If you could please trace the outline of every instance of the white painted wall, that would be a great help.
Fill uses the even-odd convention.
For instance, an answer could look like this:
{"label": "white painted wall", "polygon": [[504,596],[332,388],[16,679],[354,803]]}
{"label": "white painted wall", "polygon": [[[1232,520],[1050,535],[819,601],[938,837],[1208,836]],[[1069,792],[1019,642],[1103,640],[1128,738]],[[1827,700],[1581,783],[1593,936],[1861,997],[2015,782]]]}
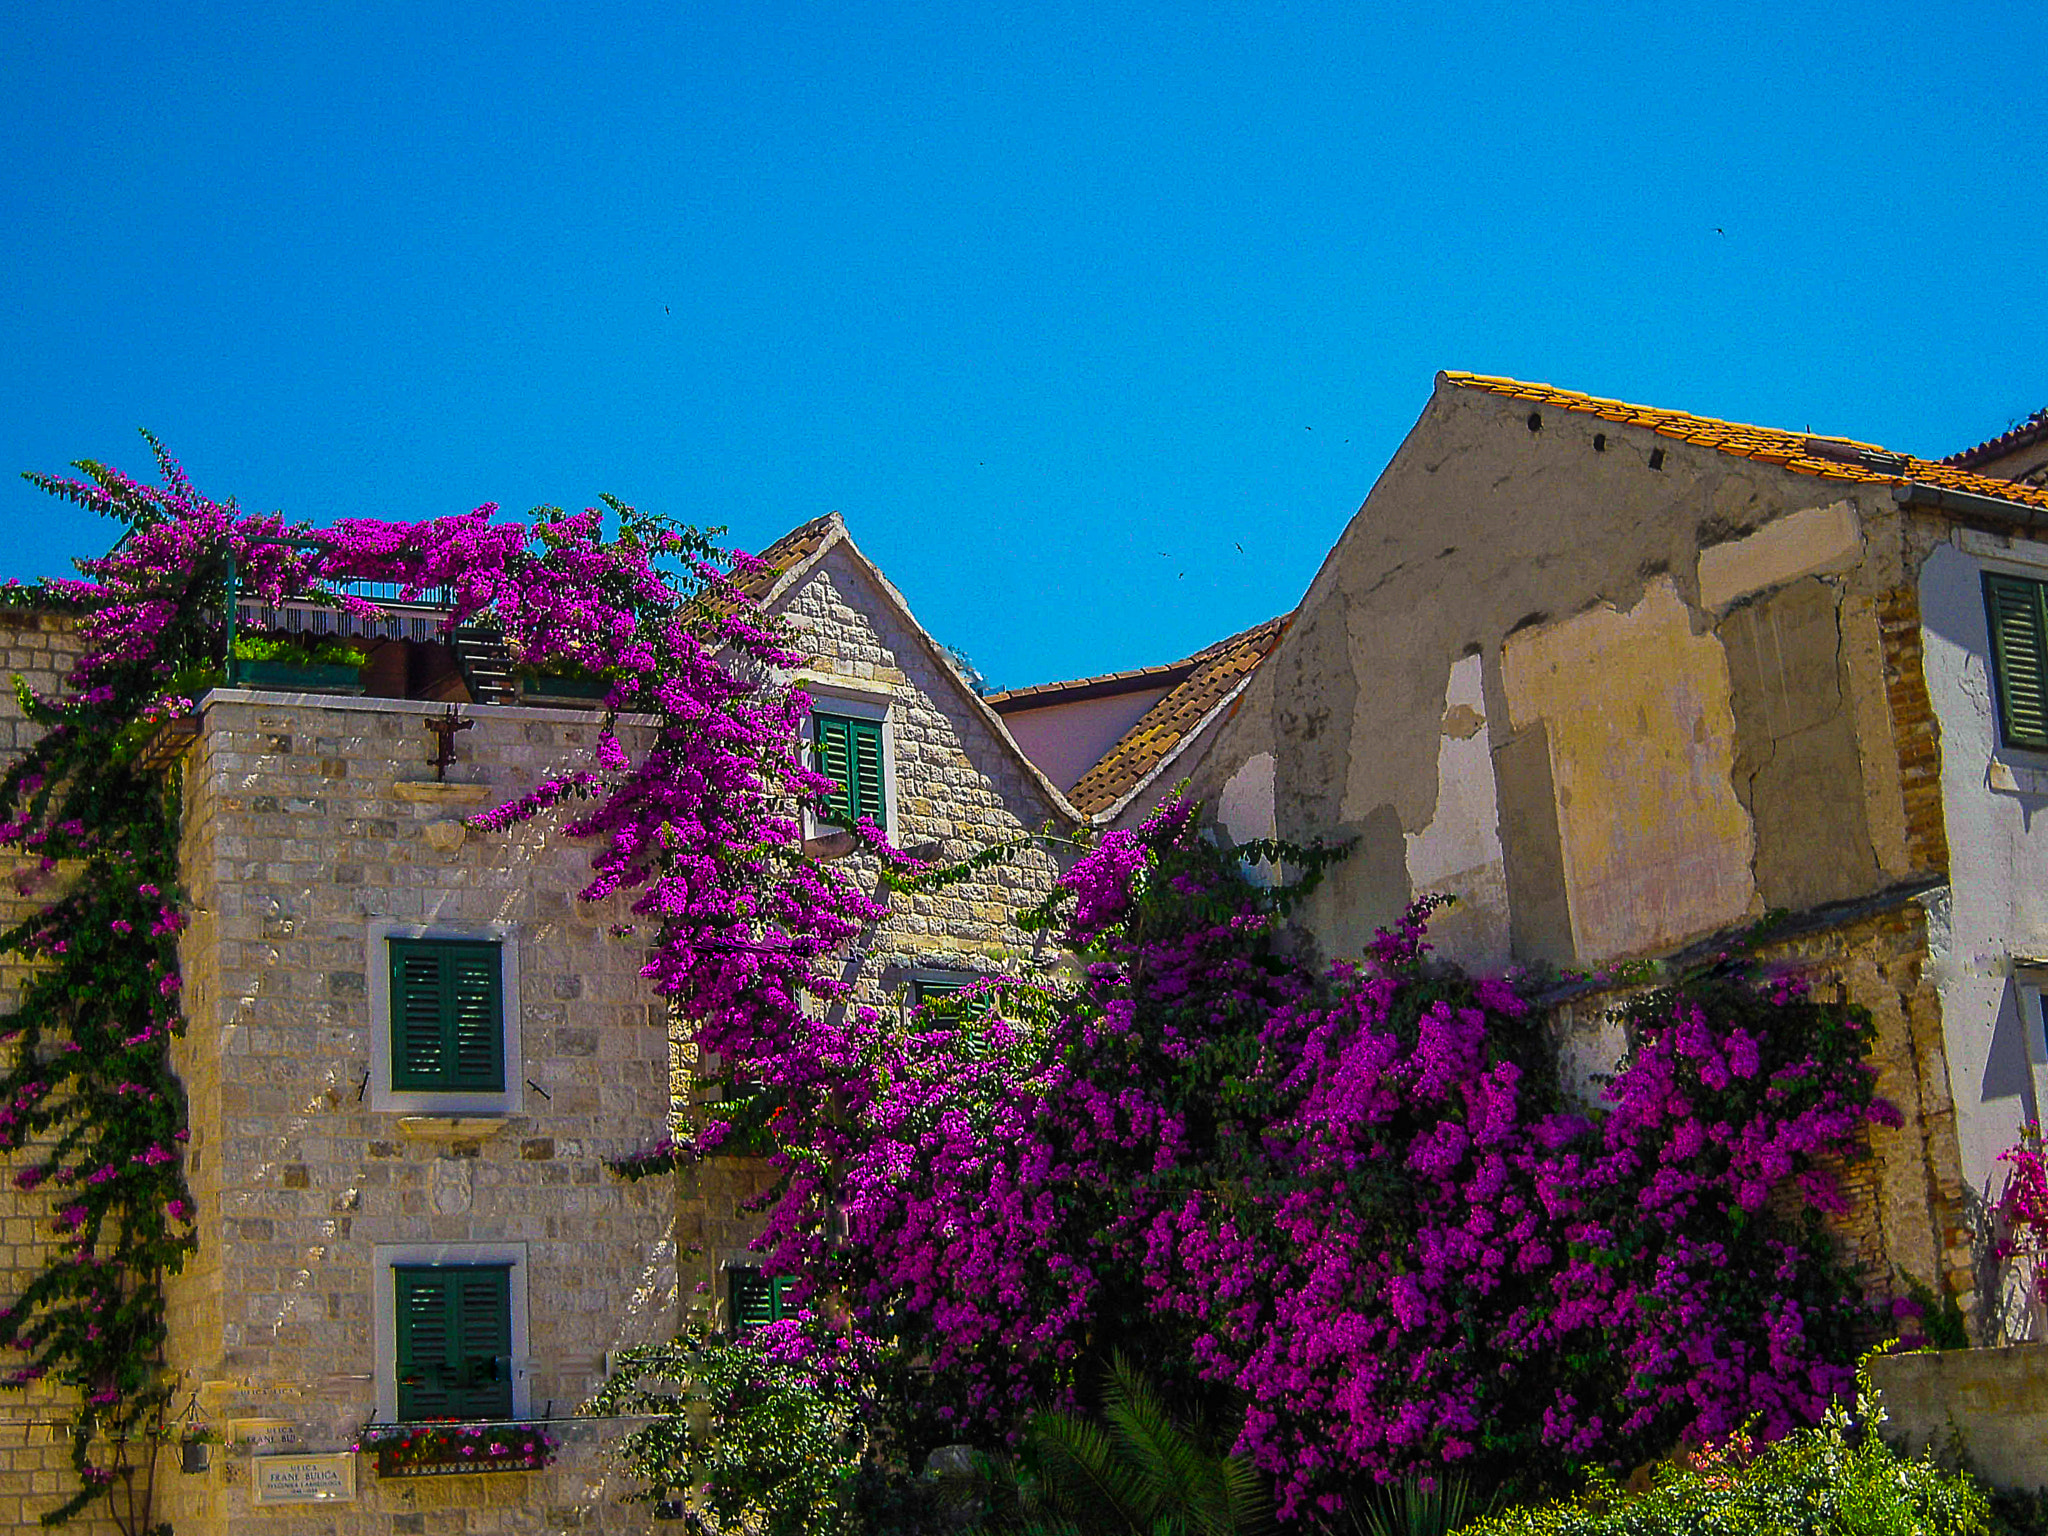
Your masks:
{"label": "white painted wall", "polygon": [[1930,961],[1942,1001],[1945,1041],[1963,1173],[1980,1195],[1995,1197],[2004,1180],[1998,1154],[2017,1140],[2021,1126],[2048,1102],[2048,1048],[2035,984],[2043,974],[2027,962],[2048,962],[2048,754],[2016,751],[2000,745],[1994,707],[1981,576],[1988,568],[2048,581],[2048,545],[1960,531],[1924,565],[1920,578],[1924,667],[1931,704],[1940,727],[1942,791],[1950,862],[1951,899],[1930,911]]}

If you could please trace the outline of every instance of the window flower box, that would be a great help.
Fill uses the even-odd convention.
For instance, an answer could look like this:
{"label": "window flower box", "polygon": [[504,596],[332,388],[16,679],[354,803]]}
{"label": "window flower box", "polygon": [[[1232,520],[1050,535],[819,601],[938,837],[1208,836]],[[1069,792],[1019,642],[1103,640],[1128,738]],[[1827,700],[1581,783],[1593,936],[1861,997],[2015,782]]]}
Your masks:
{"label": "window flower box", "polygon": [[361,695],[364,691],[358,667],[326,664],[300,665],[279,661],[247,660],[237,659],[234,665],[234,680],[237,684],[280,691]]}
{"label": "window flower box", "polygon": [[601,705],[608,698],[612,685],[610,678],[593,674],[547,675],[522,671],[515,674],[521,702],[539,705],[558,703],[576,707],[585,707],[595,704]]}
{"label": "window flower box", "polygon": [[533,1471],[549,1466],[559,1443],[537,1426],[503,1423],[464,1426],[422,1423],[381,1428],[363,1435],[361,1449],[373,1453],[379,1477],[411,1477]]}
{"label": "window flower box", "polygon": [[228,680],[231,685],[270,688],[282,691],[334,693],[360,695],[365,691],[359,676],[369,657],[360,646],[334,639],[301,641],[289,638],[245,636],[235,641],[228,658]]}

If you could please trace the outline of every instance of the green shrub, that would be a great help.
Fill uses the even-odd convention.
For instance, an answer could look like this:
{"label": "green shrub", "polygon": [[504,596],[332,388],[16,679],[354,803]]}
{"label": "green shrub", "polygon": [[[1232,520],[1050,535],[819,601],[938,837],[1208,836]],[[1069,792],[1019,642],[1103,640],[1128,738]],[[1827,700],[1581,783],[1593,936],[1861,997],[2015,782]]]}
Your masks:
{"label": "green shrub", "polygon": [[295,666],[345,666],[359,668],[367,663],[368,655],[362,647],[340,639],[284,638],[257,636],[241,636],[234,641],[231,653],[236,660],[274,662]]}
{"label": "green shrub", "polygon": [[[1815,1428],[1799,1430],[1761,1449],[1752,1449],[1741,1435],[1663,1471],[1650,1492],[1629,1497],[1610,1481],[1599,1481],[1578,1499],[1545,1507],[1517,1509],[1467,1526],[1461,1536],[1990,1536],[1994,1530],[1987,1490],[1967,1473],[1944,1471],[1927,1457],[1901,1458],[1839,1405]],[[1882,1415],[1867,1388],[1857,1414],[1873,1428]]]}

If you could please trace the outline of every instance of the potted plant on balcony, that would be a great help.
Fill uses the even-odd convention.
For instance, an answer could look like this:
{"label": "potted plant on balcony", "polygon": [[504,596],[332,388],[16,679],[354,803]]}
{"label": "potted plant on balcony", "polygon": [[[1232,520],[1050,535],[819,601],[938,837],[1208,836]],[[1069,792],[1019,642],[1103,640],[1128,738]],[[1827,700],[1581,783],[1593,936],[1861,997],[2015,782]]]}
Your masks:
{"label": "potted plant on balcony", "polygon": [[230,652],[229,673],[232,684],[292,691],[361,694],[364,690],[359,675],[368,655],[360,645],[330,637],[281,637],[243,636],[236,638]]}
{"label": "potted plant on balcony", "polygon": [[538,1470],[549,1465],[560,1442],[538,1426],[515,1423],[462,1424],[433,1422],[365,1427],[358,1448],[373,1453],[379,1477],[410,1477]]}
{"label": "potted plant on balcony", "polygon": [[612,686],[612,680],[603,674],[565,664],[555,663],[543,668],[516,668],[514,672],[521,702],[542,705],[555,704],[579,707],[604,703]]}

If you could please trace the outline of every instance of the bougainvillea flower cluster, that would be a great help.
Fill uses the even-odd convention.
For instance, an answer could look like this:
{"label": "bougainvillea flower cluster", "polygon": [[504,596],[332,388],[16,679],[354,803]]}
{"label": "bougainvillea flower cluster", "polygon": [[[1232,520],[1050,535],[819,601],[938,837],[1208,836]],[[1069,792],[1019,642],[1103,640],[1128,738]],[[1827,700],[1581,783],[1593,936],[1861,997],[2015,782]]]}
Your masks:
{"label": "bougainvillea flower cluster", "polygon": [[1516,984],[1467,978],[1427,958],[1425,902],[1356,966],[1318,977],[1297,960],[1270,895],[1200,837],[1189,806],[1169,803],[1135,834],[1111,834],[1066,875],[1070,942],[1088,964],[1085,982],[1065,1004],[1018,1020],[955,1009],[879,1049],[842,1186],[852,1238],[827,1258],[864,1326],[927,1352],[937,1433],[1004,1435],[1028,1406],[1070,1391],[1079,1365],[1114,1342],[1243,1417],[1237,1444],[1274,1477],[1290,1516],[1359,1481],[1460,1466],[1484,1477],[1556,1475],[1729,1433],[1754,1415],[1767,1438],[1812,1421],[1851,1386],[1861,1305],[1818,1228],[1784,1211],[1838,1206],[1826,1166],[1853,1151],[1865,1124],[1896,1118],[1869,1090],[1867,1022],[1852,1009],[1813,1003],[1796,979],[1760,986],[1733,964],[1636,997],[1625,1017],[1636,1046],[1597,1104],[1577,1110],[1562,1096],[1539,1012]]}

